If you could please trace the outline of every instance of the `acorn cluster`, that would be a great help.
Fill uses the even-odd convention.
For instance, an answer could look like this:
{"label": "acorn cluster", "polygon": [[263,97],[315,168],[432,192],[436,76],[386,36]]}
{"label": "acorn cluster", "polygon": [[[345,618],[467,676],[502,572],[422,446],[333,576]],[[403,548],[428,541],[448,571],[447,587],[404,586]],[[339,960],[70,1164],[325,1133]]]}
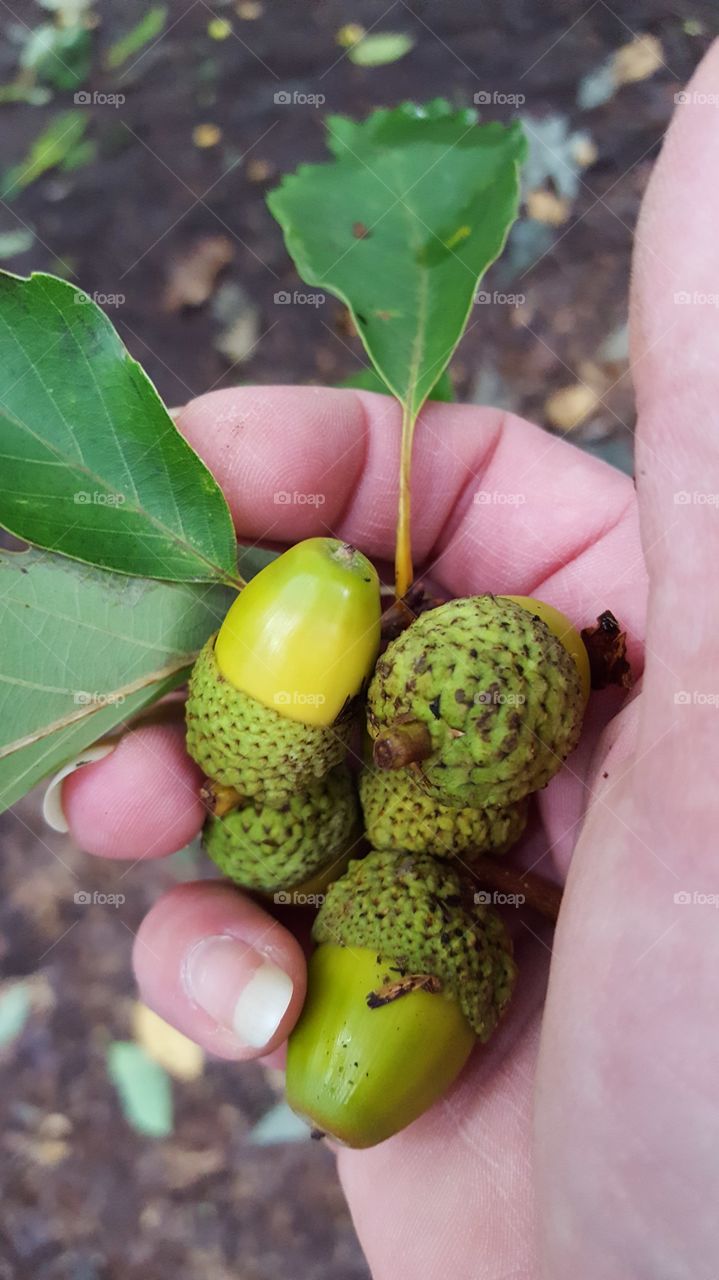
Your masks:
{"label": "acorn cluster", "polygon": [[488,1040],[510,1001],[516,973],[509,933],[499,912],[475,892],[474,859],[506,854],[525,830],[531,794],[546,785],[578,741],[588,689],[588,663],[580,638],[565,617],[539,601],[489,595],[453,600],[421,614],[379,654],[380,598],[376,570],[356,549],[331,539],[310,539],[273,561],[244,589],[194,665],[187,706],[187,748],[204,770],[211,811],[205,830],[206,850],[225,874],[244,887],[301,904],[320,894],[305,1007],[288,1045],[287,1088],[289,1103],[316,1128],[352,1146],[372,1146],[412,1121],[448,1088],[476,1043]]}

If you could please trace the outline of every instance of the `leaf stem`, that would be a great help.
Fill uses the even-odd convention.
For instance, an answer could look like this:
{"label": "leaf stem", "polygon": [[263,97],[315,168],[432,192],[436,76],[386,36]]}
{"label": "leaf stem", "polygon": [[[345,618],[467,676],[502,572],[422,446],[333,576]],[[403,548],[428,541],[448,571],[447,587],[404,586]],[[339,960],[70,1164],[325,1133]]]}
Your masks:
{"label": "leaf stem", "polygon": [[399,482],[399,493],[395,561],[395,591],[398,601],[403,600],[412,584],[413,578],[413,570],[411,536],[411,456],[416,416],[408,404],[404,402],[403,407]]}

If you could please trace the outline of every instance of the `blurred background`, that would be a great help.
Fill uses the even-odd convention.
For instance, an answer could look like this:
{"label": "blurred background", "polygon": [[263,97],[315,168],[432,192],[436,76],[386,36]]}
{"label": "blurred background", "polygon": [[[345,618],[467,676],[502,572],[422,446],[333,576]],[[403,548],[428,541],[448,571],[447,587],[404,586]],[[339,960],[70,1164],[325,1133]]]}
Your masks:
{"label": "blurred background", "polygon": [[[0,266],[21,274],[44,269],[71,279],[97,299],[171,406],[213,388],[252,382],[339,383],[366,363],[343,308],[329,297],[320,307],[285,300],[301,287],[264,198],[283,172],[324,157],[323,116],[332,111],[362,116],[376,106],[443,96],[462,106],[476,101],[484,119],[522,117],[530,140],[523,213],[500,263],[490,271],[453,366],[459,399],[510,407],[631,472],[633,405],[625,326],[631,242],[638,206],[676,100],[719,26],[715,3],[563,2],[440,0],[247,0],[150,3],[146,0],[0,0]],[[327,1154],[283,1108],[280,1080],[262,1070],[215,1063],[136,1003],[129,964],[133,932],[163,886],[208,872],[196,849],[138,868],[92,861],[42,827],[36,795],[0,819],[0,1280],[277,1280],[365,1280],[367,1273]]]}

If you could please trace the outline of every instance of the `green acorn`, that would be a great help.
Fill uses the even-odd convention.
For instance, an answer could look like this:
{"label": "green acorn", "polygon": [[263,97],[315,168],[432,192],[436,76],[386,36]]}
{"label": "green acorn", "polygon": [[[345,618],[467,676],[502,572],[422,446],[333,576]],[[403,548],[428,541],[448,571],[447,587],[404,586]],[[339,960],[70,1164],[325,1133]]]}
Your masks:
{"label": "green acorn", "polygon": [[351,725],[352,704],[372,669],[380,639],[380,600],[377,573],[366,557],[347,544],[327,537],[300,542],[268,565],[248,583],[232,605],[216,637],[209,639],[198,657],[191,676],[186,709],[188,751],[211,780],[238,791],[241,796],[276,805],[313,784],[344,758]]}
{"label": "green acorn", "polygon": [[579,740],[585,703],[579,669],[567,648],[539,616],[509,599],[488,595],[454,600],[425,613],[391,643],[378,662],[368,692],[367,720],[376,765],[383,770],[411,766],[418,783],[443,804],[459,807],[506,806],[545,786]]}
{"label": "green acorn", "polygon": [[452,866],[422,855],[371,852],[363,861],[351,861],[347,873],[330,887],[312,931],[318,947],[310,960],[308,992],[303,1012],[289,1040],[287,1063],[287,1096],[290,1106],[317,1129],[354,1148],[375,1145],[413,1121],[445,1092],[464,1065],[476,1041],[488,1041],[509,1002],[516,975],[510,939],[500,917],[487,906],[477,905]]}
{"label": "green acorn", "polygon": [[249,801],[220,818],[212,817],[205,826],[204,841],[207,852],[223,873],[239,885],[266,893],[306,890],[325,870],[329,871],[344,860],[361,835],[358,801],[354,779],[346,765],[340,764],[305,792],[290,796],[280,808]]}
{"label": "green acorn", "polygon": [[503,854],[517,842],[526,827],[528,811],[528,798],[503,807],[481,809],[452,807],[442,804],[424,791],[409,768],[390,771],[366,768],[360,774],[359,789],[368,841],[376,849],[427,853],[437,857]]}

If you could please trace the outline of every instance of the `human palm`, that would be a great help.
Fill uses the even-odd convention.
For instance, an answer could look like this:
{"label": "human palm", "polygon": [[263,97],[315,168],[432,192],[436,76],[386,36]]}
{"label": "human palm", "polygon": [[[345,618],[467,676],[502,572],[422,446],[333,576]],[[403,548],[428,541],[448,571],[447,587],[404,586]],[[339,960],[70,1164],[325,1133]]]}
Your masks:
{"label": "human palm", "polygon": [[[719,722],[710,694],[719,695],[719,603],[713,562],[719,539],[719,418],[715,367],[719,324],[715,308],[674,304],[675,292],[707,295],[719,279],[712,183],[719,168],[719,114],[700,100],[719,90],[719,52],[715,49],[701,66],[665,145],[640,221],[635,260],[633,370],[639,405],[637,484],[523,421],[490,409],[430,404],[417,429],[413,474],[415,561],[447,594],[516,593],[548,599],[583,627],[610,607],[625,628],[635,676],[646,662],[642,695],[594,694],[581,745],[539,799],[540,818],[518,855],[539,872],[568,881],[556,935],[531,914],[515,923],[520,982],[510,1013],[491,1044],[477,1053],[450,1096],[407,1130],[371,1151],[339,1153],[340,1173],[375,1280],[536,1280],[715,1279],[719,1266],[717,1231],[716,975],[719,919],[708,905],[682,903],[681,894],[714,893],[719,887],[705,868],[718,831],[716,788],[710,776]],[[249,388],[214,393],[187,406],[179,426],[224,486],[241,541],[287,542],[330,531],[385,561],[393,552],[400,424],[393,402],[370,394],[301,388]],[[216,882],[181,886],[158,903],[140,929],[134,960],[143,998],[169,1020],[221,1056],[243,1059],[271,1054],[281,1046],[298,1015],[304,994],[304,957],[292,935],[249,900]],[[197,771],[184,753],[181,723],[138,727],[105,759],[78,771],[64,783],[64,808],[78,844],[107,857],[158,857],[186,843],[202,825]],[[287,1010],[262,1047],[241,1043],[230,1028],[233,995],[268,958],[293,979]],[[187,989],[187,958],[208,936],[238,939],[223,990],[203,1007]],[[276,504],[280,491],[313,496],[311,501]]]}

